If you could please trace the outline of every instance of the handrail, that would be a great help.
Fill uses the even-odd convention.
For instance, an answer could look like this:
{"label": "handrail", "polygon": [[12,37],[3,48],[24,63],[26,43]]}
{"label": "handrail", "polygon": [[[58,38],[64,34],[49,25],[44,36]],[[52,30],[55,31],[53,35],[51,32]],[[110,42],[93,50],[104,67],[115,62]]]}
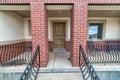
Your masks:
{"label": "handrail", "polygon": [[10,44],[8,45],[0,45],[0,65],[17,65],[24,64],[28,64],[31,58],[32,54],[32,46],[31,45],[23,44]]}
{"label": "handrail", "polygon": [[91,43],[87,44],[87,51],[89,60],[93,63],[120,63],[120,44],[89,44]]}
{"label": "handrail", "polygon": [[38,46],[35,51],[35,52],[32,57],[31,60],[27,66],[19,80],[36,80],[37,79],[38,71],[39,73],[40,63],[40,51],[39,46]]}
{"label": "handrail", "polygon": [[93,67],[87,56],[84,51],[81,45],[80,44],[79,51],[79,63],[82,74],[83,78],[83,80],[100,80]]}

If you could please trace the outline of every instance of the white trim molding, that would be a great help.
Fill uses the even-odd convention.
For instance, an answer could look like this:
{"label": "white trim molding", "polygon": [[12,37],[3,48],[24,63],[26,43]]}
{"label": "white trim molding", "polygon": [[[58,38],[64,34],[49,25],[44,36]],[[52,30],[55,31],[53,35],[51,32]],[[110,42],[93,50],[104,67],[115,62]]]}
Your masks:
{"label": "white trim molding", "polygon": [[25,10],[29,11],[30,10],[30,6],[28,5],[0,5],[0,10],[18,10],[16,11],[21,10]]}
{"label": "white trim molding", "polygon": [[20,40],[14,40],[4,41],[0,41],[0,45],[5,45],[17,43],[24,42],[26,40],[22,39]]}
{"label": "white trim molding", "polygon": [[46,5],[47,10],[71,10],[72,9],[72,5]]}
{"label": "white trim molding", "polygon": [[48,39],[49,41],[53,41],[53,24],[51,23],[56,22],[65,22],[66,24],[66,41],[70,41],[71,28],[70,19],[71,18],[67,17],[61,18],[57,17],[55,18],[48,18]]}
{"label": "white trim molding", "polygon": [[29,35],[29,29],[28,20],[29,22],[30,18],[24,18],[24,34],[25,40],[32,40],[32,35]]}
{"label": "white trim molding", "polygon": [[120,5],[115,5],[117,6],[113,5],[109,5],[107,6],[105,5],[106,6],[100,5],[102,6],[98,5],[90,5],[89,7],[88,5],[88,10],[120,10]]}

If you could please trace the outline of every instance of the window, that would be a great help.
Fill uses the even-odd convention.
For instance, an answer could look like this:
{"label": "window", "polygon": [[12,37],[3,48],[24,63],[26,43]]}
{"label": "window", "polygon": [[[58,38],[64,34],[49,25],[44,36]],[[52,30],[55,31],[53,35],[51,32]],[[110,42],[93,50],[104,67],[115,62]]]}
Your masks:
{"label": "window", "polygon": [[89,34],[89,40],[99,40],[103,39],[103,29],[104,23],[102,22],[90,22],[89,25],[89,29],[88,34],[89,32],[88,36]]}
{"label": "window", "polygon": [[28,29],[30,37],[32,34],[31,26],[31,22],[32,21],[28,20]]}

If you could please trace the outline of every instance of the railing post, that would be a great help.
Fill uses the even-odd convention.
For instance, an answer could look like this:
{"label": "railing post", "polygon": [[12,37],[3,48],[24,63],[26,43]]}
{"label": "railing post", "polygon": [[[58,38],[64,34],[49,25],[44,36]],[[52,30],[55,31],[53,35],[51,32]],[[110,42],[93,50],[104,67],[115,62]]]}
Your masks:
{"label": "railing post", "polygon": [[40,46],[38,46],[39,52],[38,51],[39,56],[38,54],[39,58],[39,69],[41,67],[40,56]]}
{"label": "railing post", "polygon": [[38,45],[34,53],[33,54],[31,59],[29,63],[23,73],[21,77],[20,76],[20,80],[36,80],[37,78],[37,74],[38,76],[40,66],[40,62],[37,64],[36,62],[40,61],[40,48]]}

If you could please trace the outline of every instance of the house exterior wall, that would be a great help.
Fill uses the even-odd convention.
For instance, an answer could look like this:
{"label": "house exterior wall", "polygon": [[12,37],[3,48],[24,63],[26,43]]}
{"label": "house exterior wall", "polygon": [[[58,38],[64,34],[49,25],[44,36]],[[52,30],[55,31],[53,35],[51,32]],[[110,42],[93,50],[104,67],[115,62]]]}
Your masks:
{"label": "house exterior wall", "polygon": [[120,0],[88,0],[88,3],[91,4],[119,4],[120,2]]}
{"label": "house exterior wall", "polygon": [[45,65],[46,67],[49,59],[48,48],[48,31],[47,22],[48,24],[47,20],[46,9],[44,4],[43,4],[39,1],[34,1],[32,0],[33,2],[30,7],[31,7],[31,16],[32,30],[32,43],[34,50],[36,46],[39,45],[40,45],[40,54],[41,52],[40,57],[41,61],[40,59],[41,66],[45,67]]}
{"label": "house exterior wall", "polygon": [[119,19],[119,30],[118,28],[119,36],[118,35],[119,39],[120,41],[120,16]]}
{"label": "house exterior wall", "polygon": [[70,33],[71,35],[70,30],[71,24],[70,26],[71,21],[70,23],[70,17],[65,17],[61,18],[57,17],[56,18],[50,17],[52,18],[48,18],[48,37],[49,41],[53,41],[53,22],[65,22],[66,26],[65,24],[66,30],[66,39],[64,40],[69,41],[70,41]]}
{"label": "house exterior wall", "polygon": [[72,11],[71,28],[71,42],[70,42],[72,46],[71,47],[71,51],[70,49],[71,55],[71,59],[73,66],[79,66],[79,47],[80,43],[86,50],[87,32],[88,30],[87,25],[88,27],[87,22],[88,6],[88,4],[119,4],[120,2],[120,0],[1,0],[0,3],[11,4],[30,4],[31,17],[32,29],[32,43],[33,47],[34,47],[39,44],[41,49],[40,48],[41,56],[40,54],[41,60],[41,66],[44,66],[44,68],[47,64],[49,59],[48,52],[48,31],[47,18],[45,4],[49,3],[52,4],[52,3],[55,4],[74,4],[73,7]]}
{"label": "house exterior wall", "polygon": [[[33,46],[37,45],[38,43],[41,47],[41,65],[43,66],[47,66],[48,60],[49,60],[48,53],[48,43],[47,28],[46,21],[45,21],[47,18],[46,13],[46,9],[44,4],[51,3],[51,4],[54,3],[62,3],[66,4],[65,3],[69,4],[73,3],[74,5],[74,7],[72,17],[74,21],[72,25],[72,30],[73,32],[71,33],[72,37],[71,44],[74,46],[71,46],[71,54],[72,52],[71,57],[71,59],[73,66],[78,66],[79,64],[79,46],[81,43],[84,47],[84,49],[86,45],[87,27],[87,10],[88,12],[87,8],[88,4],[87,6],[87,1],[85,0],[84,1],[82,0],[55,0],[56,1],[46,0],[41,1],[35,0],[37,1],[33,0],[31,2],[31,13],[32,29],[32,42]],[[79,11],[78,9],[79,7]]]}
{"label": "house exterior wall", "polygon": [[106,24],[106,30],[105,39],[109,39],[107,40],[112,39],[118,39],[119,34],[118,30],[120,26],[119,25],[119,18],[108,18]]}
{"label": "house exterior wall", "polygon": [[24,24],[23,26],[24,22],[24,19],[21,17],[12,12],[8,12],[0,11],[0,38],[1,44],[5,42],[3,41],[7,41],[12,42],[13,41],[20,42],[24,40]]}
{"label": "house exterior wall", "polygon": [[[24,18],[18,15],[13,12],[7,11],[0,11],[0,55],[8,55],[5,57],[1,57],[1,62],[5,62],[13,58],[14,57],[19,55],[25,52],[26,49],[25,48],[26,45],[30,45],[32,43],[25,42],[24,37]],[[18,46],[21,47],[23,48],[19,50],[18,50]],[[14,48],[14,50],[12,49],[10,48]],[[9,59],[8,57],[9,55]]]}
{"label": "house exterior wall", "polygon": [[29,27],[28,23],[29,25],[28,20],[30,20],[30,18],[24,18],[24,33],[25,41],[32,41],[32,35],[29,34],[29,28],[32,28],[30,27]]}
{"label": "house exterior wall", "polygon": [[[84,1],[88,2],[90,4],[119,4],[120,2],[120,0],[83,0]],[[22,3],[21,4],[29,3],[37,1],[38,0],[31,0],[33,1],[29,0],[1,0],[0,3],[7,3],[11,4],[20,3],[18,4]],[[67,0],[66,1],[62,0],[57,0],[53,1],[49,0],[41,0],[41,2],[52,3],[62,3],[62,2],[66,3],[70,2],[68,3],[81,2],[82,0],[69,0],[71,1]]]}
{"label": "house exterior wall", "polygon": [[114,40],[119,39],[119,33],[120,29],[119,31],[120,25],[119,26],[120,21],[119,23],[120,18],[118,17],[89,17],[88,19],[89,23],[91,21],[103,21],[105,25],[104,26],[103,32],[104,32],[103,36],[103,40]]}
{"label": "house exterior wall", "polygon": [[70,51],[70,37],[71,31],[70,33],[71,28],[70,30],[71,27],[70,22],[70,17],[62,17],[64,18],[56,17],[52,18],[54,17],[49,18],[48,16],[48,32],[49,46],[49,51],[53,51],[54,46],[53,45],[53,22],[65,22],[66,26],[65,24],[66,30],[66,36],[65,43],[65,47],[67,51]]}

